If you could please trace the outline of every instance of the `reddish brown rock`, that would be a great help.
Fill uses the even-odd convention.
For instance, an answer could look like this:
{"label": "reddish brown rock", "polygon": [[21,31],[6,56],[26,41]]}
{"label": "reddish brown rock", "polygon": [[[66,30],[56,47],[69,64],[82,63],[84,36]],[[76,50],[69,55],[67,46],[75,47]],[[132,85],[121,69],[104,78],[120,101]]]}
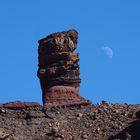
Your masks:
{"label": "reddish brown rock", "polygon": [[43,105],[52,106],[70,105],[73,104],[90,104],[90,102],[79,96],[79,89],[81,80],[80,77],[80,70],[78,62],[80,58],[78,53],[74,52],[74,51],[77,47],[77,43],[78,35],[77,31],[73,30],[68,30],[70,31],[60,32],[54,33],[38,41],[39,45],[38,52],[39,56],[38,57],[39,64],[38,65],[39,67],[37,75],[39,77],[42,90],[42,95]]}
{"label": "reddish brown rock", "polygon": [[3,104],[0,104],[0,108],[3,107]]}
{"label": "reddish brown rock", "polygon": [[85,105],[89,104],[89,101],[79,96],[79,88],[72,87],[68,86],[54,86],[50,88],[49,89],[47,92],[47,97],[46,95],[45,100],[47,103],[47,107],[59,106],[62,105],[60,106],[66,105],[64,106],[77,105],[81,105],[79,104]]}
{"label": "reddish brown rock", "polygon": [[37,107],[42,108],[41,105],[37,104],[39,103],[33,102],[22,102],[18,101],[16,102],[10,102],[3,104],[0,105],[0,107],[2,107],[12,109],[23,109],[26,108],[24,109],[29,108],[36,108]]}

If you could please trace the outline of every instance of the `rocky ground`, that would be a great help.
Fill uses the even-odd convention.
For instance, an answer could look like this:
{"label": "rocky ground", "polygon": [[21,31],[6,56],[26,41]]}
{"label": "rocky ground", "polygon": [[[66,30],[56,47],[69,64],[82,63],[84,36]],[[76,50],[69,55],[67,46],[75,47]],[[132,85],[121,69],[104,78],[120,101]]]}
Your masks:
{"label": "rocky ground", "polygon": [[103,101],[95,105],[81,106],[74,106],[55,108],[50,109],[46,110],[41,107],[37,107],[17,109],[15,108],[9,109],[5,107],[0,106],[0,140],[140,140],[140,105],[120,104],[113,104]]}

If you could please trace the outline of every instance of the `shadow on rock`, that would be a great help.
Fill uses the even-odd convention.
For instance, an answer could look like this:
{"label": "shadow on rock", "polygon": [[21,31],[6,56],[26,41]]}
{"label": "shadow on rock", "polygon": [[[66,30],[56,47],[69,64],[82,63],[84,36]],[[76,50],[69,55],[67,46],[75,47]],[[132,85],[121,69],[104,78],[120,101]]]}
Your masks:
{"label": "shadow on rock", "polygon": [[136,113],[136,117],[139,119],[135,121],[134,120],[131,124],[130,122],[130,126],[129,126],[116,135],[115,136],[111,136],[108,140],[116,140],[114,139],[121,140],[140,140],[140,111]]}

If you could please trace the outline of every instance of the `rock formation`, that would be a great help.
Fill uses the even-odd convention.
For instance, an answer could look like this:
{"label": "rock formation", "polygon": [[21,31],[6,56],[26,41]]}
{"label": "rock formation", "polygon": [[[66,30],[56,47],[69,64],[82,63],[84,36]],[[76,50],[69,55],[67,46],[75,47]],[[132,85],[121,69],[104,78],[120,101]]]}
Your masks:
{"label": "rock formation", "polygon": [[54,33],[38,41],[39,45],[38,52],[39,56],[38,57],[39,63],[38,65],[39,67],[37,75],[39,77],[42,90],[42,95],[43,105],[52,106],[68,105],[81,104],[90,104],[90,102],[79,96],[79,89],[81,80],[79,76],[80,75],[78,62],[79,60],[79,54],[73,51],[77,48],[77,46],[78,34],[76,30],[68,30],[70,31],[60,32]]}
{"label": "rock formation", "polygon": [[0,108],[4,108],[13,109],[24,109],[31,108],[29,109],[34,108],[38,108],[42,109],[42,106],[39,104],[35,102],[26,102],[16,101],[14,102],[9,102],[2,104],[0,104]]}

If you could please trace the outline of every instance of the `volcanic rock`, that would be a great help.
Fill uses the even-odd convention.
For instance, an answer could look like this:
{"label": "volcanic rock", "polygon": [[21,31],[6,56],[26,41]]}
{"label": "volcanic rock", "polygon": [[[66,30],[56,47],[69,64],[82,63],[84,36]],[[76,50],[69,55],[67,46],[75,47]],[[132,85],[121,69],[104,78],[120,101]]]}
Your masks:
{"label": "volcanic rock", "polygon": [[67,106],[77,104],[90,104],[90,101],[86,100],[79,95],[80,81],[81,83],[80,74],[80,68],[78,62],[80,58],[79,53],[74,52],[74,51],[77,47],[78,33],[76,30],[71,30],[67,31],[54,33],[38,41],[39,45],[38,52],[39,56],[38,57],[39,64],[38,65],[39,67],[37,75],[39,77],[42,90],[42,95],[43,105],[49,107],[66,105]]}
{"label": "volcanic rock", "polygon": [[21,109],[34,108],[41,108],[43,107],[39,104],[35,102],[26,102],[16,101],[14,102],[10,102],[3,104],[0,105],[0,109],[2,107],[12,109]]}
{"label": "volcanic rock", "polygon": [[140,140],[140,132],[139,134],[140,126],[140,105],[118,104],[106,103],[102,102],[99,104],[82,106],[84,105],[76,106],[71,106],[65,107],[65,106],[49,108],[49,109],[45,111],[42,106],[42,109],[38,109],[38,107],[24,108],[12,108],[0,107],[0,123],[1,121],[0,130],[0,139],[9,140],[26,140],[24,139],[31,140]]}

